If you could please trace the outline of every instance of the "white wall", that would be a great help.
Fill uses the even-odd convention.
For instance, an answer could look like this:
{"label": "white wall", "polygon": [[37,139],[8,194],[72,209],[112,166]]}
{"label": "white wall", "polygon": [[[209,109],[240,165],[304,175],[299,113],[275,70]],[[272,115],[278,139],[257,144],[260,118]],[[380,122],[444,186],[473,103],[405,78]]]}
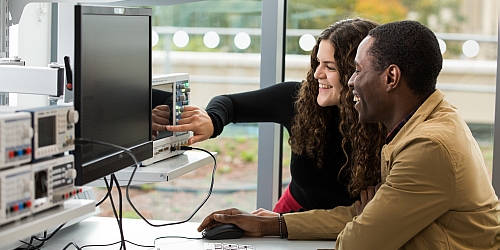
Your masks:
{"label": "white wall", "polygon": [[[46,67],[50,62],[50,16],[51,14],[50,3],[30,3],[25,7],[21,18],[19,24],[10,28],[10,35],[9,39],[10,45],[9,51],[10,57],[18,56],[26,62],[26,66],[33,66]],[[44,95],[10,94],[10,104],[21,106],[45,106],[49,105],[48,97]]]}

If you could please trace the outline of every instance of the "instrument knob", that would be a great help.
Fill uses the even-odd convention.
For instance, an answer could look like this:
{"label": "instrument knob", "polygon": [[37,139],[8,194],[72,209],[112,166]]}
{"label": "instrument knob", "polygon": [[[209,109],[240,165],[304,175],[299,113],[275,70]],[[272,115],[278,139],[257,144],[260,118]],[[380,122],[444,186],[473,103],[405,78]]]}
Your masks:
{"label": "instrument knob", "polygon": [[70,110],[69,112],[68,110],[68,115],[67,119],[70,124],[74,124],[78,122],[79,118],[79,114],[77,110]]}

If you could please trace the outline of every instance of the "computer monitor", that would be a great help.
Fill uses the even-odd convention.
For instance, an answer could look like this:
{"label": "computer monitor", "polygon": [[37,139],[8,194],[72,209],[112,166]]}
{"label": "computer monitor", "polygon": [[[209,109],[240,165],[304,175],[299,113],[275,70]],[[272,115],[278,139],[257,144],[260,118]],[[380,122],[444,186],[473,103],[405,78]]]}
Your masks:
{"label": "computer monitor", "polygon": [[[95,140],[113,144],[130,149],[139,162],[152,157],[151,116],[151,84],[152,79],[151,40],[151,20],[152,10],[148,8],[131,8],[75,5],[75,14],[74,91],[74,106],[80,115],[80,120],[76,125],[75,134],[76,138]],[[77,144],[73,153],[75,157],[75,167],[77,171],[75,185],[83,185],[135,164],[133,159],[126,153],[117,149],[92,143],[83,145]]]}

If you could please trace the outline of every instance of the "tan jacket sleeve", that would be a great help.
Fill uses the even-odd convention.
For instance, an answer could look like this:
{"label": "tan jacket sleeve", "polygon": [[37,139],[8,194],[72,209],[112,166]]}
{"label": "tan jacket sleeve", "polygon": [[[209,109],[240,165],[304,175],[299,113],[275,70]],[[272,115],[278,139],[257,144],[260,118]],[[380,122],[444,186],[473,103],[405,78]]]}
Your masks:
{"label": "tan jacket sleeve", "polygon": [[369,246],[373,249],[398,249],[413,237],[450,208],[454,199],[455,181],[454,167],[451,162],[449,153],[445,147],[440,143],[430,137],[416,138],[406,145],[396,150],[397,159],[387,165],[392,167],[389,175],[374,197],[366,206],[361,215],[356,217],[352,222],[347,223],[346,227],[338,236],[335,249],[363,249]]}
{"label": "tan jacket sleeve", "polygon": [[305,240],[335,240],[339,232],[344,229],[346,223],[351,221],[356,214],[356,211],[354,205],[347,207],[339,207],[329,210],[312,210],[303,212],[284,214],[284,220],[287,226],[288,234],[288,239]]}

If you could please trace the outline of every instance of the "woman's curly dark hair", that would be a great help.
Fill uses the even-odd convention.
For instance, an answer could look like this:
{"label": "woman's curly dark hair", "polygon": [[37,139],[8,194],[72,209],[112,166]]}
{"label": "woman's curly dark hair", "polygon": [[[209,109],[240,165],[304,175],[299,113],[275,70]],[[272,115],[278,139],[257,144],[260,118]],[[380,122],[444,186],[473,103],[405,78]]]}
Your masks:
{"label": "woman's curly dark hair", "polygon": [[[343,20],[335,23],[322,32],[311,52],[310,69],[305,80],[300,88],[295,106],[297,112],[292,121],[291,135],[289,142],[294,153],[299,154],[305,154],[309,157],[317,159],[317,168],[324,168],[322,160],[325,154],[330,153],[324,151],[327,142],[331,137],[332,131],[329,131],[336,118],[334,114],[340,110],[340,124],[338,128],[342,135],[342,148],[347,160],[339,173],[338,179],[342,173],[350,175],[351,179],[348,185],[348,190],[354,198],[361,191],[371,185],[375,185],[380,182],[380,152],[385,140],[387,131],[383,124],[360,124],[358,114],[354,107],[352,90],[348,86],[348,80],[355,70],[354,60],[358,46],[371,29],[376,28],[378,24],[364,19],[356,18]],[[334,46],[334,57],[340,77],[341,89],[339,107],[322,107],[318,105],[316,100],[319,90],[318,80],[314,78],[314,73],[319,64],[317,57],[318,48],[321,41],[327,41]]]}

